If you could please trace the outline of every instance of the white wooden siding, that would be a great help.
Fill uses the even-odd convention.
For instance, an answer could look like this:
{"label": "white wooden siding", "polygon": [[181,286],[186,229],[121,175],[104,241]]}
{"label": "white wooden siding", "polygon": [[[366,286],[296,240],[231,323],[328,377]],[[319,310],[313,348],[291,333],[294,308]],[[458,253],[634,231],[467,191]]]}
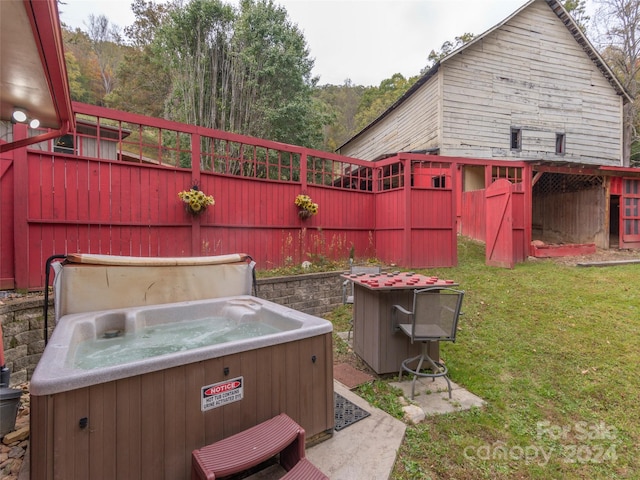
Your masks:
{"label": "white wooden siding", "polygon": [[[438,72],[392,113],[341,149],[342,154],[370,160],[383,154],[437,147],[442,155],[499,159],[543,159],[609,165],[621,165],[622,139],[622,100],[564,25],[543,0],[539,0],[497,29],[442,63]],[[522,151],[510,151],[510,127],[522,128]],[[556,133],[566,134],[566,154],[555,155]]]}
{"label": "white wooden siding", "polygon": [[[542,0],[535,3],[485,38],[443,63],[439,72],[443,77],[443,143],[440,154],[452,156],[471,156],[485,158],[542,159],[599,164],[620,165],[621,159],[622,100],[546,3]],[[510,151],[510,127],[522,127],[522,151]],[[555,155],[556,133],[566,134],[566,155]]]}
{"label": "white wooden siding", "polygon": [[397,109],[389,114],[383,121],[372,127],[362,136],[354,140],[341,150],[342,154],[367,160],[372,160],[384,154],[425,149],[438,147],[440,142],[439,133],[439,114],[440,96],[437,75],[430,79],[406,101],[401,104]]}

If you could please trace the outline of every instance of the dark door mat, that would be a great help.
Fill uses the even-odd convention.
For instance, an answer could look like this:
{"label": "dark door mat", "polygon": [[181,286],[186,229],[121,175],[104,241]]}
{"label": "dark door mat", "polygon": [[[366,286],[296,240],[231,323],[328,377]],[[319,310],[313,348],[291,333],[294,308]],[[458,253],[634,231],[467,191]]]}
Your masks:
{"label": "dark door mat", "polygon": [[348,364],[343,363],[333,365],[334,379],[346,386],[350,390],[370,381],[374,380],[373,376],[356,369]]}
{"label": "dark door mat", "polygon": [[334,392],[335,414],[335,423],[334,430],[338,431],[349,426],[358,421],[371,415],[370,413],[362,409],[339,394]]}

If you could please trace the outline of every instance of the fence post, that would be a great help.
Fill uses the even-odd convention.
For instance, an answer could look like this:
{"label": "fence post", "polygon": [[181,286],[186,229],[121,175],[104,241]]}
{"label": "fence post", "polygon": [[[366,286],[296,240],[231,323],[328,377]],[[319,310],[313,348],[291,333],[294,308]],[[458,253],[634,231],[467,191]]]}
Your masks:
{"label": "fence post", "polygon": [[413,189],[411,181],[412,173],[412,167],[410,159],[399,157],[399,161],[403,168],[403,189],[405,196],[404,241],[403,247],[404,251],[402,257],[404,265],[412,265],[413,256],[412,245],[414,226],[412,222],[412,203]]}
{"label": "fence post", "polygon": [[[29,233],[28,214],[31,195],[25,196],[25,191],[29,192],[32,181],[37,185],[38,179],[29,180],[28,169],[28,162],[27,147],[14,149],[13,156],[14,182],[13,186],[14,218],[13,229],[14,239],[14,276],[16,289],[26,289],[32,286],[30,280],[30,274],[37,275],[40,269],[30,265],[29,246]],[[23,124],[15,124],[13,129],[14,141],[24,139],[28,136],[27,126]],[[44,283],[40,277],[40,284]]]}
{"label": "fence post", "polygon": [[[191,133],[191,160],[192,182],[195,185],[199,185],[201,177],[201,164],[200,160],[201,156],[201,136],[197,133]],[[191,235],[191,256],[200,256],[201,236],[201,216],[190,216],[192,222]]]}
{"label": "fence post", "polygon": [[300,159],[300,179],[301,191],[306,191],[308,184],[307,185],[308,166],[308,162],[307,151],[308,150],[304,149],[301,154]]}

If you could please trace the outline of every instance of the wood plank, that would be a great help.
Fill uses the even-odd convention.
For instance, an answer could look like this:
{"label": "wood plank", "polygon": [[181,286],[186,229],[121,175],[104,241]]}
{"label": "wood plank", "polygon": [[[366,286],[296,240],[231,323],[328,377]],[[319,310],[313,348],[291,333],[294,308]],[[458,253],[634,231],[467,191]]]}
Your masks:
{"label": "wood plank", "polygon": [[[255,383],[256,392],[269,392],[274,386],[272,382],[272,372],[274,371],[273,360],[274,349],[266,348],[261,348],[256,351],[256,385]],[[256,401],[256,423],[262,422],[280,413],[274,406],[273,395],[268,395],[258,394]]]}
{"label": "wood plank", "polygon": [[214,437],[220,433],[221,429],[211,432],[205,431],[205,416],[201,411],[200,393],[202,386],[209,384],[209,378],[205,376],[205,369],[202,361],[198,363],[187,365],[185,371],[185,392],[184,407],[186,412],[185,421],[185,439],[186,449],[190,452],[212,442],[207,442],[207,437]]}
{"label": "wood plank", "polygon": [[142,411],[140,428],[142,441],[140,453],[141,465],[141,480],[153,480],[165,478],[164,473],[164,448],[165,405],[158,390],[164,385],[164,372],[159,372],[153,372],[140,376],[140,395]]}
{"label": "wood plank", "polygon": [[116,433],[117,478],[142,478],[143,463],[141,461],[142,444],[141,425],[143,412],[141,403],[142,399],[140,375],[128,378],[116,382],[116,400],[117,404]]}
{"label": "wood plank", "polygon": [[185,401],[186,389],[185,374],[186,366],[181,366],[165,370],[163,391],[164,413],[164,443],[163,447],[164,473],[166,479],[188,478],[191,464],[189,450],[186,445],[186,416]]}
{"label": "wood plank", "polygon": [[301,404],[301,400],[299,396],[300,386],[300,379],[297,373],[299,370],[298,362],[300,357],[300,342],[291,342],[284,344],[283,348],[285,351],[285,361],[286,383],[283,385],[284,389],[284,411],[293,419],[304,427],[301,421],[301,410],[304,406]]}
{"label": "wood plank", "polygon": [[116,478],[116,437],[115,433],[116,417],[116,393],[114,381],[104,384],[96,385],[88,389],[89,393],[89,406],[91,429],[88,457],[90,458],[89,469],[89,478],[97,480],[103,479],[107,480]]}

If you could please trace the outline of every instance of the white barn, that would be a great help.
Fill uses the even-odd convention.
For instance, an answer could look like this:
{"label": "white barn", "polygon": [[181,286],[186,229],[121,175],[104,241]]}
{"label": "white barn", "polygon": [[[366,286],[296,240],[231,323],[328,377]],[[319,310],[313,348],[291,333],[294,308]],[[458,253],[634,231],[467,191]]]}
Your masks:
{"label": "white barn", "polygon": [[623,107],[631,98],[558,0],[531,0],[499,24],[439,61],[383,114],[338,149],[341,154],[371,160],[382,158],[401,152],[416,151],[458,157],[552,161],[613,166],[624,166]]}

